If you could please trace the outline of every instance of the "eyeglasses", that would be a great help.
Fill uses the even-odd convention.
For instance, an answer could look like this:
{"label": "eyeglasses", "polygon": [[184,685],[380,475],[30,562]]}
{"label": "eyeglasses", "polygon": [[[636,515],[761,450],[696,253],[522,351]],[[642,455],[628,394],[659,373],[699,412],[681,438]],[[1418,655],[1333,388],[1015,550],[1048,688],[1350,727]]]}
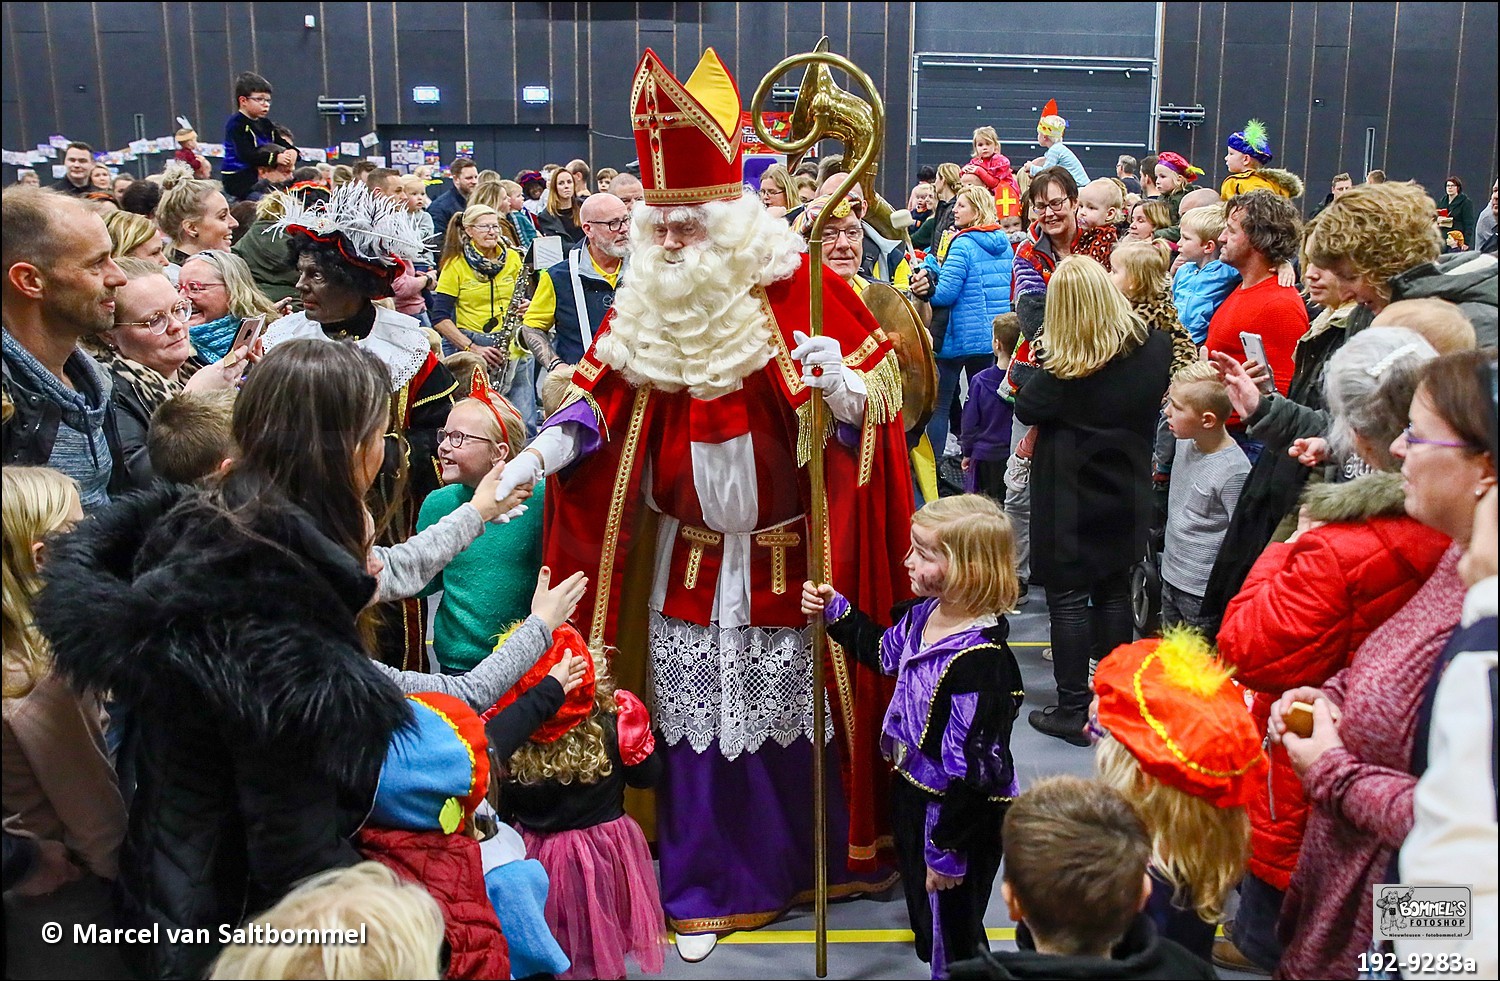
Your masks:
{"label": "eyeglasses", "polygon": [[1049,212],[1064,213],[1073,204],[1069,199],[1064,198],[1053,201],[1035,204],[1035,209],[1038,214],[1048,213]]}
{"label": "eyeglasses", "polygon": [[267,95],[255,95],[247,97],[250,101],[265,105],[269,105],[273,102],[271,96]]}
{"label": "eyeglasses", "polygon": [[497,445],[495,440],[488,439],[480,436],[459,431],[451,431],[440,429],[436,433],[439,446],[450,441],[455,449],[462,449],[467,439]]}
{"label": "eyeglasses", "polygon": [[631,217],[627,216],[607,221],[586,221],[585,224],[600,226],[607,228],[611,232],[617,233],[626,229],[630,223]]}
{"label": "eyeglasses", "polygon": [[1413,434],[1412,428],[1409,424],[1403,431],[1404,440],[1411,445],[1420,445],[1466,449],[1471,451],[1475,448],[1469,443],[1461,441],[1454,441],[1432,440],[1419,437]]}
{"label": "eyeglasses", "polygon": [[146,327],[154,335],[161,335],[165,333],[172,321],[185,322],[192,314],[192,305],[186,302],[182,302],[164,311],[158,311],[148,321],[115,323],[115,327],[138,326]]}
{"label": "eyeglasses", "polygon": [[219,288],[225,288],[225,284],[218,283],[183,282],[179,284],[179,291],[193,297],[199,296],[212,289]]}
{"label": "eyeglasses", "polygon": [[470,229],[473,232],[491,232],[498,233],[501,227],[497,224],[487,224],[472,225]]}
{"label": "eyeglasses", "polygon": [[862,240],[863,236],[863,225],[852,228],[825,228],[824,233],[831,245],[836,244],[841,239],[847,240],[851,245]]}

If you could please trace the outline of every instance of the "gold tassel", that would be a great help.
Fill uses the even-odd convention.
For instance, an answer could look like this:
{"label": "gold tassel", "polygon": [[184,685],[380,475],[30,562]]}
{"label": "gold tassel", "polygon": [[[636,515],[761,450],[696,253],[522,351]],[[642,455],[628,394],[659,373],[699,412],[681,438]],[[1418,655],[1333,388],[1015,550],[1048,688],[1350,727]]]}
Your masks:
{"label": "gold tassel", "polygon": [[558,412],[580,400],[585,401],[590,407],[594,414],[604,440],[609,440],[608,428],[601,409],[594,397],[588,392],[582,389],[575,383],[570,383],[566,394],[558,406]]}

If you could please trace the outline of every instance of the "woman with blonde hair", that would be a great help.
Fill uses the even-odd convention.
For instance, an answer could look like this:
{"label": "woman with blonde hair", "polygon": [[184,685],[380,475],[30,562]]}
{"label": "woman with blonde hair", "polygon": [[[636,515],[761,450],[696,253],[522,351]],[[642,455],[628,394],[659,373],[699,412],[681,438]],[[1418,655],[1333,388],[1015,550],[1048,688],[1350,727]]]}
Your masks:
{"label": "woman with blonde hair", "polygon": [[269,323],[279,318],[284,311],[267,298],[257,287],[246,262],[231,251],[214,249],[202,251],[187,259],[180,271],[177,284],[180,294],[193,305],[188,323],[194,349],[207,363],[214,363],[227,355],[244,318],[264,315]]}
{"label": "woman with blonde hair", "polygon": [[796,219],[794,212],[800,212],[801,205],[787,168],[781,164],[775,164],[765,170],[761,177],[758,190],[761,202],[769,209],[779,209],[778,214],[790,222]]}
{"label": "woman with blonde hair", "polygon": [[[452,220],[439,263],[439,277],[434,296],[433,327],[442,336],[444,355],[468,349],[486,359],[496,388],[512,397],[525,419],[534,407],[534,395],[527,401],[522,392],[507,392],[511,365],[517,377],[523,373],[517,361],[530,358],[512,343],[509,353],[496,348],[496,333],[506,315],[522,269],[521,252],[506,245],[503,239],[504,217],[493,207],[473,203]],[[525,384],[514,388],[531,388],[528,370]]]}
{"label": "woman with blonde hair", "polygon": [[1151,329],[1165,332],[1172,338],[1173,350],[1172,374],[1198,360],[1198,349],[1181,321],[1173,299],[1170,275],[1172,253],[1167,241],[1160,239],[1142,241],[1127,239],[1116,247],[1111,256],[1111,278],[1130,304],[1132,309]]}
{"label": "woman with blonde hair", "polygon": [[111,255],[115,258],[129,257],[138,258],[158,264],[164,269],[169,266],[161,231],[154,222],[144,216],[121,210],[117,210],[104,219],[112,241]]}
{"label": "woman with blonde hair", "polygon": [[953,224],[953,202],[958,191],[962,186],[962,171],[956,163],[946,162],[938,166],[934,186],[937,201],[933,209],[932,217],[913,234],[912,240],[915,247],[924,249],[934,247],[942,241],[942,236]]}
{"label": "woman with blonde hair", "polygon": [[1152,330],[1134,313],[1101,265],[1089,257],[1071,256],[1058,263],[1048,285],[1043,326],[1036,344],[1040,366],[1016,396],[1015,415],[1021,423],[1037,427],[1031,469],[1032,539],[1041,545],[1031,553],[1031,580],[1046,585],[1058,704],[1029,714],[1033,728],[1085,747],[1090,664],[1134,636],[1129,597],[1129,570],[1144,552],[1153,514],[1152,452],[1161,403],[1168,386],[1172,344],[1168,335]]}
{"label": "woman with blonde hair", "polygon": [[163,179],[163,193],[155,211],[156,222],[172,243],[167,255],[171,263],[179,267],[191,256],[201,251],[214,249],[228,251],[232,245],[232,232],[238,226],[219,182],[193,178],[184,165],[170,163]]}
{"label": "woman with blonde hair", "polygon": [[40,572],[54,536],[62,534],[83,518],[77,484],[57,471],[46,467],[8,466],[3,469],[3,570],[3,727],[0,732],[5,757],[3,817],[7,834],[20,832],[56,847],[65,846],[74,867],[71,880],[45,896],[6,895],[6,974],[10,977],[127,977],[112,945],[75,945],[70,934],[55,944],[43,943],[43,923],[57,921],[113,925],[111,885],[117,874],[119,848],[125,834],[126,812],[104,738],[104,713],[99,697],[79,694],[52,670],[52,649],[32,620],[32,605],[41,587]]}
{"label": "woman with blonde hair", "polygon": [[558,168],[549,178],[545,209],[536,216],[539,233],[545,235],[556,235],[563,238],[566,246],[570,247],[582,242],[583,232],[578,216],[577,204],[579,197],[576,191],[577,185],[574,175],[568,169]]}

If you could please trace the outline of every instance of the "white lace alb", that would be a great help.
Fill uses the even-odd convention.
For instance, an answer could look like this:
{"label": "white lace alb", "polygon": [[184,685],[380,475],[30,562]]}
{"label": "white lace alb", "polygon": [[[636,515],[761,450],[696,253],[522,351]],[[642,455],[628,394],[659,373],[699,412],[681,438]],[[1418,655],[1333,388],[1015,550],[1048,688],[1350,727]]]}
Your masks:
{"label": "white lace alb", "polygon": [[[685,738],[696,752],[702,753],[716,740],[725,759],[733,760],[745,752],[756,753],[768,738],[785,747],[812,734],[812,681],[810,635],[804,629],[702,626],[651,612],[649,638],[655,699],[654,718],[667,745],[675,745]],[[832,740],[832,715],[825,714],[825,742]]]}

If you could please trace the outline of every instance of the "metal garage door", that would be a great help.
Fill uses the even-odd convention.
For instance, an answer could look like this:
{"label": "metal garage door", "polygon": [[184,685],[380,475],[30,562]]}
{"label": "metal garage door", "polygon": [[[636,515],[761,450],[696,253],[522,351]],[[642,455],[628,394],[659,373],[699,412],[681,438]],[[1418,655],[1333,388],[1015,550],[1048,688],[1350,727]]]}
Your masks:
{"label": "metal garage door", "polygon": [[934,164],[949,160],[964,163],[970,158],[972,131],[982,125],[995,126],[1004,151],[1016,167],[1044,152],[1036,142],[1036,122],[1046,101],[1056,98],[1060,114],[1070,122],[1065,142],[1077,154],[1091,177],[1113,176],[1118,155],[1145,156],[1154,146],[1157,59],[1138,57],[1094,57],[918,52],[915,58],[912,132],[918,164]]}

